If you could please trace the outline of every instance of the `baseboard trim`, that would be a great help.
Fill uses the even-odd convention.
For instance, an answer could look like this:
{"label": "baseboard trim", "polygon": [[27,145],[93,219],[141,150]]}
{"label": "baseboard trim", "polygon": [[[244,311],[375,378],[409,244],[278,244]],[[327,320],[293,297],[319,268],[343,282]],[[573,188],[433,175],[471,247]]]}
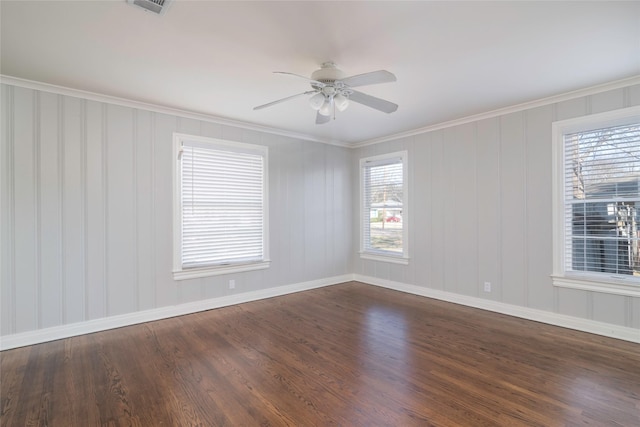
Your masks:
{"label": "baseboard trim", "polygon": [[357,274],[347,274],[337,276],[227,296],[154,309],[71,324],[58,326],[0,337],[0,351],[31,345],[158,320],[269,298],[342,283],[354,280],[367,284],[490,311],[553,325],[632,342],[640,344],[640,330],[636,329],[529,308],[433,289]]}
{"label": "baseboard trim", "polygon": [[355,274],[353,280],[367,284],[440,300],[508,315],[561,327],[623,340],[640,344],[640,329],[621,326],[585,319],[519,306],[433,289],[363,275]]}
{"label": "baseboard trim", "polygon": [[193,302],[183,304],[97,319],[71,324],[58,326],[0,337],[0,351],[31,345],[92,333],[153,321],[234,305],[247,302],[255,301],[342,283],[352,280],[353,275],[347,274],[345,275],[337,276],[282,286]]}

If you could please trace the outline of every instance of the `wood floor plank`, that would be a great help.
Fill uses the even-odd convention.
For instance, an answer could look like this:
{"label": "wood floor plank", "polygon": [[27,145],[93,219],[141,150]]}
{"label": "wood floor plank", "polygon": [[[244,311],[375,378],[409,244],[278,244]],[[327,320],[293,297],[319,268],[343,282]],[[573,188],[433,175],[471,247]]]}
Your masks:
{"label": "wood floor plank", "polygon": [[180,317],[0,352],[0,425],[99,426],[439,426],[640,426],[640,345],[352,282]]}

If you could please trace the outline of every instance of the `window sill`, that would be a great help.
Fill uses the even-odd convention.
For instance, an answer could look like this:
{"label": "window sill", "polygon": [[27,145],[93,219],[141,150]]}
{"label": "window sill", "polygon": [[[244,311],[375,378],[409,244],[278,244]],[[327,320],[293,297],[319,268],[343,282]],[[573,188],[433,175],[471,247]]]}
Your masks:
{"label": "window sill", "polygon": [[617,280],[613,278],[609,281],[600,280],[591,276],[587,276],[583,277],[579,275],[566,276],[558,275],[552,275],[552,281],[554,286],[558,287],[575,289],[626,296],[640,297],[640,283],[636,280],[630,279],[628,283],[625,283],[624,280]]}
{"label": "window sill", "polygon": [[178,270],[173,271],[173,279],[177,281],[199,278],[213,276],[251,271],[270,268],[270,261],[265,261],[246,264],[239,264],[209,267]]}
{"label": "window sill", "polygon": [[386,255],[376,254],[361,252],[359,256],[363,259],[378,261],[386,262],[404,265],[409,265],[409,258],[404,257],[400,255],[401,256]]}

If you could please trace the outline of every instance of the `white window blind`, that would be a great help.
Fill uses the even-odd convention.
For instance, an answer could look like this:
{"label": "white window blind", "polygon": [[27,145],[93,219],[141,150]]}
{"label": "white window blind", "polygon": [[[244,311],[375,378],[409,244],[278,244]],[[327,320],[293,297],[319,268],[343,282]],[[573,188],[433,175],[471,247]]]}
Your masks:
{"label": "white window blind", "polygon": [[640,232],[639,214],[640,204],[640,123],[635,123],[565,134],[564,139],[564,199],[565,271],[597,273],[624,279],[637,279],[640,274],[640,254],[639,250]]}
{"label": "white window blind", "polygon": [[265,156],[260,150],[256,150],[185,139],[182,143],[180,158],[180,203],[181,225],[181,268],[185,269],[257,262],[264,260],[265,223]]}
{"label": "white window blind", "polygon": [[404,212],[405,189],[403,156],[395,154],[387,157],[367,159],[363,159],[361,163],[362,171],[362,188],[363,202],[361,225],[362,223],[362,252],[385,256],[403,256],[405,247]]}

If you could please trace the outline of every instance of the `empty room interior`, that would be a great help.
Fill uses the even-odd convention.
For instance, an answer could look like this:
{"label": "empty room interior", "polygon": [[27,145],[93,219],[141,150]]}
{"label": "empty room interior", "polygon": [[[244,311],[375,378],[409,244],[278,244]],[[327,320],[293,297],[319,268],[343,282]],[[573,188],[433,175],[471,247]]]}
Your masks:
{"label": "empty room interior", "polygon": [[99,426],[640,426],[640,1],[497,2],[471,1],[193,1],[180,0],[0,1],[0,425]]}

